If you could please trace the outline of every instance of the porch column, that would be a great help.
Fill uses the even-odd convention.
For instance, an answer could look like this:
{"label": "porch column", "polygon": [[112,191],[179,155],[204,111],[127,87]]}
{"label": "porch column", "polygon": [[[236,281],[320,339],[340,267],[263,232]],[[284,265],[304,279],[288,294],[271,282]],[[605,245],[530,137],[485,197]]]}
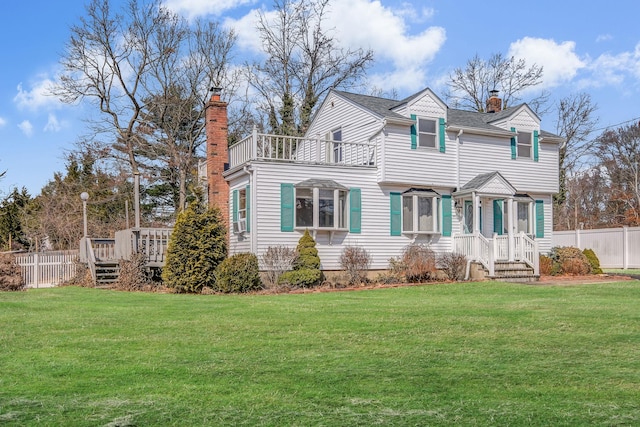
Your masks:
{"label": "porch column", "polygon": [[514,261],[515,246],[514,233],[514,223],[515,225],[514,216],[514,207],[515,205],[512,197],[507,199],[507,210],[509,214],[505,215],[507,223],[508,243],[508,261]]}
{"label": "porch column", "polygon": [[475,192],[473,192],[473,232],[476,233],[480,233],[480,199],[479,195]]}

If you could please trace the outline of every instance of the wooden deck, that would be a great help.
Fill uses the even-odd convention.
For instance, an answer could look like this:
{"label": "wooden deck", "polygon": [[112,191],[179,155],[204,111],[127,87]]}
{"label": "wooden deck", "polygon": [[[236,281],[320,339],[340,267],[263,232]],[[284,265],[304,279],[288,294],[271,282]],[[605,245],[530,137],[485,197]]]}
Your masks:
{"label": "wooden deck", "polygon": [[145,257],[145,267],[150,268],[161,268],[165,264],[169,239],[173,229],[169,228],[141,228],[121,230],[115,233],[115,238],[83,238],[80,243],[80,262],[87,263],[95,285],[106,284],[117,281],[119,272],[119,264],[121,260],[130,260],[135,253],[142,253]]}

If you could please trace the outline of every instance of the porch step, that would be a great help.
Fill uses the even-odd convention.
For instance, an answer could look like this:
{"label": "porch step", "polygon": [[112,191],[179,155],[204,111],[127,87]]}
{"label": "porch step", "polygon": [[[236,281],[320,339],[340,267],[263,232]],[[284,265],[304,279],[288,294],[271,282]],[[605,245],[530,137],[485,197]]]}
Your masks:
{"label": "porch step", "polygon": [[511,282],[533,282],[538,281],[540,275],[535,275],[534,269],[523,262],[496,262],[494,266],[494,275],[491,279],[498,281]]}

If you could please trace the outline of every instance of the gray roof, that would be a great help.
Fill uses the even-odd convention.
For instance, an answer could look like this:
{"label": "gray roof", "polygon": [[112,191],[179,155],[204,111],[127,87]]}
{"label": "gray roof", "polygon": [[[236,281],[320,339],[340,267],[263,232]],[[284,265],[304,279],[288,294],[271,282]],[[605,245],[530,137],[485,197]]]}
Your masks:
{"label": "gray roof", "polygon": [[[492,125],[491,123],[508,117],[525,104],[521,104],[516,106],[510,107],[496,113],[485,113],[449,108],[447,112],[447,125],[504,132],[505,129]],[[335,92],[370,111],[375,114],[383,118],[408,118],[393,111],[397,107],[407,103],[416,97],[420,95],[423,91],[418,92],[400,101],[378,97],[351,93],[333,89]],[[550,132],[541,130],[541,136],[560,138]]]}
{"label": "gray roof", "polygon": [[499,172],[496,171],[487,173],[483,174],[479,174],[465,184],[462,188],[462,190],[478,189],[482,187],[489,182],[496,176],[503,177]]}
{"label": "gray roof", "polygon": [[308,188],[312,188],[314,187],[326,189],[336,189],[347,190],[348,188],[332,180],[326,179],[314,179],[312,178],[295,184],[295,187]]}
{"label": "gray roof", "polygon": [[400,118],[405,119],[408,118],[392,111],[392,109],[402,104],[400,101],[372,96],[357,94],[336,90],[334,91],[355,103],[384,118]]}

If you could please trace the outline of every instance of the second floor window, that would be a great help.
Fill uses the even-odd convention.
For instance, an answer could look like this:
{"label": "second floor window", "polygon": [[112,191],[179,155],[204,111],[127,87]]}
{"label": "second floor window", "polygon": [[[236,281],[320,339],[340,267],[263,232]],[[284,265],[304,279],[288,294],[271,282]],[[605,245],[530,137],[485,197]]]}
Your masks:
{"label": "second floor window", "polygon": [[333,160],[336,164],[343,161],[343,145],[338,142],[342,142],[342,133],[341,129],[337,129],[331,132],[332,141],[334,141],[333,146]]}
{"label": "second floor window", "polygon": [[434,119],[418,118],[418,146],[420,147],[435,148],[437,139],[437,121]]}
{"label": "second floor window", "polygon": [[532,137],[531,133],[523,132],[518,132],[517,141],[517,156],[520,158],[531,158],[532,156],[531,151],[532,153]]}

